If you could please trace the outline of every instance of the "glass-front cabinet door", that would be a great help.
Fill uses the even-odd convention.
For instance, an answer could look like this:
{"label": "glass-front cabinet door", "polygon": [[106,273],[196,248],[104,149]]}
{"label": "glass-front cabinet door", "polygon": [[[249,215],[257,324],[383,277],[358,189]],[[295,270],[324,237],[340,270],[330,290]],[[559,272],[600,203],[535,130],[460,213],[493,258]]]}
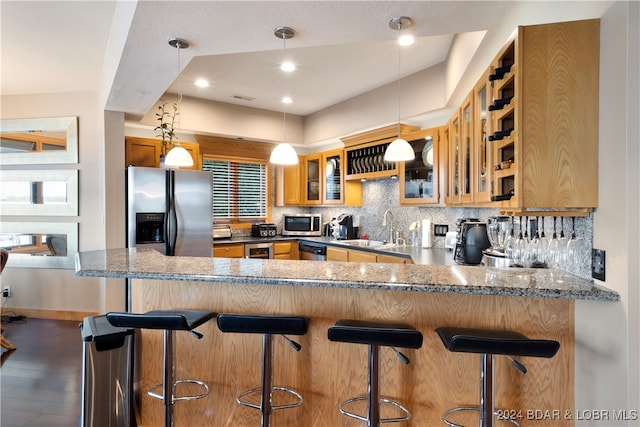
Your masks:
{"label": "glass-front cabinet door", "polygon": [[304,171],[305,195],[305,204],[320,204],[322,199],[321,188],[321,160],[322,156],[319,154],[314,154],[305,156],[303,173]]}
{"label": "glass-front cabinet door", "polygon": [[460,147],[459,151],[460,161],[460,198],[462,203],[470,203],[473,199],[472,189],[473,185],[472,164],[472,151],[473,129],[472,121],[473,119],[473,92],[465,100],[461,107],[460,128]]}
{"label": "glass-front cabinet door", "polygon": [[323,199],[323,204],[343,204],[344,200],[344,151],[340,149],[328,151],[323,153],[322,159],[324,176],[323,179],[324,186]]}
{"label": "glass-front cabinet door", "polygon": [[415,155],[415,159],[399,163],[400,204],[429,204],[438,203],[438,181],[439,173],[438,166],[440,137],[440,128],[434,128],[432,129],[425,129],[406,135],[406,139],[413,148]]}
{"label": "glass-front cabinet door", "polygon": [[474,89],[474,107],[473,130],[473,145],[474,175],[473,184],[474,202],[479,203],[490,202],[491,168],[492,168],[491,151],[488,142],[488,135],[491,134],[491,121],[489,118],[489,105],[491,98],[491,87],[489,83],[489,70],[487,70]]}
{"label": "glass-front cabinet door", "polygon": [[448,195],[445,199],[445,203],[450,204],[458,204],[461,202],[460,197],[461,192],[460,153],[461,148],[460,133],[460,114],[458,109],[456,111],[449,121],[448,161]]}

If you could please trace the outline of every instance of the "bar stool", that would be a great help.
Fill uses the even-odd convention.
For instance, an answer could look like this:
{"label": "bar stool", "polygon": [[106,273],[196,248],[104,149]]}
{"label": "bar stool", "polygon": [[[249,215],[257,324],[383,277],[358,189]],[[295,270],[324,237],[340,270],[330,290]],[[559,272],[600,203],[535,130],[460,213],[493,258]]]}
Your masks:
{"label": "bar stool", "polygon": [[[111,312],[106,314],[107,321],[114,326],[118,327],[142,329],[159,329],[164,331],[163,360],[163,382],[149,389],[147,393],[151,397],[163,400],[165,427],[173,426],[173,406],[176,401],[200,399],[208,395],[209,391],[207,384],[198,380],[175,380],[175,351],[174,340],[175,330],[188,331],[198,339],[202,338],[202,335],[192,330],[216,316],[216,312],[191,310],[155,310],[144,313]],[[175,389],[178,384],[194,384],[202,388],[202,393],[188,396],[176,396]],[[162,395],[153,391],[162,388]]]}
{"label": "bar stool", "polygon": [[493,356],[497,354],[507,356],[512,362],[515,367],[523,373],[527,372],[525,367],[510,356],[522,356],[552,358],[560,348],[559,342],[551,340],[531,339],[520,333],[506,330],[494,330],[450,327],[442,327],[435,329],[446,348],[452,352],[476,353],[481,355],[481,375],[480,404],[476,406],[462,406],[450,409],[442,415],[442,421],[449,427],[464,427],[459,424],[449,421],[447,416],[460,411],[478,411],[480,415],[480,427],[494,427],[494,415],[497,419],[509,422],[517,426],[521,425],[516,421],[494,411],[493,392]]}
{"label": "bar stool", "polygon": [[[302,345],[290,339],[286,335],[305,335],[308,327],[308,321],[306,317],[295,316],[259,315],[249,314],[220,314],[217,318],[218,327],[224,333],[239,333],[262,334],[262,367],[261,386],[247,390],[238,395],[236,399],[238,404],[260,410],[261,414],[261,427],[269,427],[273,410],[293,408],[300,406],[303,400],[302,396],[294,390],[284,387],[273,386],[273,350],[272,345],[273,335],[282,335],[296,351],[300,351]],[[276,405],[272,403],[273,391],[280,391],[293,396],[295,400],[291,403]],[[261,398],[259,406],[242,398],[254,393],[260,393]]]}
{"label": "bar stool", "polygon": [[[419,349],[422,345],[423,339],[423,334],[407,324],[342,319],[337,321],[335,325],[328,329],[328,339],[331,341],[369,345],[368,362],[368,395],[351,398],[341,403],[338,408],[343,415],[366,422],[368,427],[377,427],[382,423],[407,421],[410,417],[410,411],[399,403],[388,398],[380,397],[379,385],[380,381],[379,358],[379,346],[391,346],[404,363],[409,364],[409,358],[394,347]],[[389,404],[397,408],[404,414],[400,417],[388,418],[380,418],[380,403]],[[357,401],[368,401],[367,417],[348,411],[345,407]]]}

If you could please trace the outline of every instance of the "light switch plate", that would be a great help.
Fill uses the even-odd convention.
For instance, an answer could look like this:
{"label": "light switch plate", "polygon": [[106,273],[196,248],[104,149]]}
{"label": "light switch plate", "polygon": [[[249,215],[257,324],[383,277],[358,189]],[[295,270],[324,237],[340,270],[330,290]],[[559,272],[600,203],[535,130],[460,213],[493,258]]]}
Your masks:
{"label": "light switch plate", "polygon": [[605,281],[605,273],[606,269],[605,258],[605,251],[603,250],[593,248],[592,251],[592,277],[601,281]]}

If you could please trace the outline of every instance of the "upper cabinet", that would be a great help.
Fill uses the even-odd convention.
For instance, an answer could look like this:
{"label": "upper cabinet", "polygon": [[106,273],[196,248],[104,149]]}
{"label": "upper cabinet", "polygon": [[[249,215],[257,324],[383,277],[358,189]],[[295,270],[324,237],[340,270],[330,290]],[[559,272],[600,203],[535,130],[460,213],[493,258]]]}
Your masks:
{"label": "upper cabinet", "polygon": [[488,80],[489,72],[488,70],[476,85],[473,94],[473,138],[471,146],[472,151],[471,156],[473,163],[472,169],[473,173],[472,181],[473,189],[472,187],[473,201],[477,204],[482,204],[490,202],[491,173],[493,165],[492,160],[492,154],[489,148],[488,140],[488,136],[491,132],[492,127],[491,120],[489,120],[489,102],[492,98],[491,87]]}
{"label": "upper cabinet", "polygon": [[358,181],[345,181],[345,154],[343,148],[328,151],[299,157],[299,164],[290,166],[279,166],[276,171],[277,178],[276,187],[276,206],[326,206],[333,205],[362,206],[362,183]]}
{"label": "upper cabinet", "polygon": [[[160,167],[160,158],[162,151],[162,145],[160,140],[148,138],[129,137],[125,137],[125,166]],[[180,142],[181,146],[187,150],[194,160],[194,165],[191,167],[183,167],[180,169],[191,170],[202,170],[202,160],[200,152],[200,147],[198,143],[184,142]]]}
{"label": "upper cabinet", "polygon": [[417,131],[405,136],[415,151],[415,159],[405,162],[400,162],[399,167],[400,205],[413,205],[434,204],[439,202],[439,152],[441,144],[442,128],[433,128]]}
{"label": "upper cabinet", "polygon": [[394,162],[390,162],[384,161],[384,154],[389,144],[398,137],[398,129],[400,132],[400,136],[406,139],[408,134],[420,130],[416,126],[400,125],[395,124],[343,138],[342,139],[345,146],[346,166],[346,181],[352,180],[373,179],[394,176],[398,175],[398,165]]}
{"label": "upper cabinet", "polygon": [[494,163],[492,197],[503,211],[517,214],[543,209],[584,212],[597,206],[598,194],[598,112],[599,48],[599,20],[580,21],[519,27],[516,36],[502,50],[492,63],[490,78],[493,103],[489,106],[492,129],[488,139],[493,149]]}

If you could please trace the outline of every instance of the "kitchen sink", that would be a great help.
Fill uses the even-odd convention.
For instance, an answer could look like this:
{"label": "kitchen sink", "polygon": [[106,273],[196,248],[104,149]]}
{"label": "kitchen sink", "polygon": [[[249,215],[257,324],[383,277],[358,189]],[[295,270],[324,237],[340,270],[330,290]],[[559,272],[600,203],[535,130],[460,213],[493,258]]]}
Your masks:
{"label": "kitchen sink", "polygon": [[348,245],[354,246],[365,247],[376,247],[383,246],[383,245],[387,246],[386,242],[376,240],[358,239],[349,239],[345,240],[340,240],[337,242],[342,243]]}

